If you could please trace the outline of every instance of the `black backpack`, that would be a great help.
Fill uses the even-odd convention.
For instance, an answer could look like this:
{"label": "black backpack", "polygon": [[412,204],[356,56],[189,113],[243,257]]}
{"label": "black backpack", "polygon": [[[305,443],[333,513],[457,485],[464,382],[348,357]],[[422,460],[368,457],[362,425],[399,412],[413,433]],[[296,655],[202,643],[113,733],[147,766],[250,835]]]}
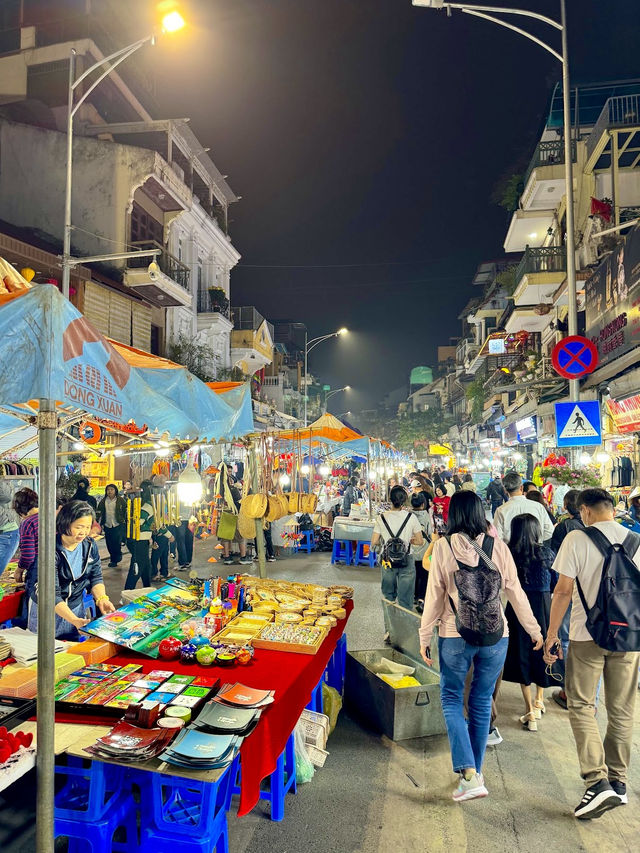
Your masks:
{"label": "black backpack", "polygon": [[393,534],[383,514],[380,517],[389,534],[390,538],[384,543],[381,554],[381,562],[383,566],[387,565],[393,568],[406,568],[408,563],[409,546],[400,537],[412,514],[408,512],[397,533]]}
{"label": "black backpack", "polygon": [[593,607],[588,607],[580,582],[576,577],[577,588],[586,616],[586,626],[595,643],[603,649],[614,652],[627,652],[640,651],[640,571],[632,559],[640,546],[640,536],[630,531],[622,543],[613,543],[596,527],[587,527],[584,532],[603,555],[604,560],[599,588]]}
{"label": "black backpack", "polygon": [[[504,620],[500,598],[500,592],[502,585],[502,576],[491,559],[495,540],[490,535],[484,535],[481,549],[474,540],[466,537],[479,554],[478,566],[469,566],[456,559],[458,570],[455,574],[454,578],[458,593],[458,609],[450,595],[449,600],[456,619],[456,629],[462,638],[472,646],[494,646],[504,635]],[[451,536],[446,536],[447,540],[451,548]]]}

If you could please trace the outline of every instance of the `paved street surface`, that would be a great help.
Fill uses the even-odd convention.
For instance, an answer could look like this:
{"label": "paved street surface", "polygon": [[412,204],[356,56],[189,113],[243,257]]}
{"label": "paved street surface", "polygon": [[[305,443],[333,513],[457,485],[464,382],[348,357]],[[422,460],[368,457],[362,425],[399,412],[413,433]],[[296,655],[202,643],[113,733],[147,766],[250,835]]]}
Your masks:
{"label": "paved street surface", "polygon": [[[311,782],[287,796],[284,822],[274,824],[268,819],[269,805],[260,803],[247,818],[229,817],[231,853],[263,853],[269,849],[287,853],[389,853],[446,852],[450,853],[552,850],[572,851],[637,851],[640,834],[640,721],[637,725],[631,768],[629,803],[592,822],[577,822],[571,814],[583,792],[567,714],[548,697],[547,710],[536,733],[523,732],[517,720],[523,712],[519,686],[505,683],[500,695],[498,724],[505,742],[488,750],[485,771],[490,797],[458,805],[449,798],[456,780],[451,771],[447,738],[442,736],[395,743],[361,728],[343,712],[328,745],[330,756]],[[383,632],[377,568],[331,566],[329,553],[285,557],[267,566],[270,576],[326,583],[345,582],[355,587],[355,607],[348,626],[348,649],[380,648]],[[218,567],[206,561],[213,551],[209,541],[196,544],[194,566],[203,577]],[[116,602],[127,571],[104,569],[108,590]],[[601,726],[606,724],[604,709],[598,718]]]}

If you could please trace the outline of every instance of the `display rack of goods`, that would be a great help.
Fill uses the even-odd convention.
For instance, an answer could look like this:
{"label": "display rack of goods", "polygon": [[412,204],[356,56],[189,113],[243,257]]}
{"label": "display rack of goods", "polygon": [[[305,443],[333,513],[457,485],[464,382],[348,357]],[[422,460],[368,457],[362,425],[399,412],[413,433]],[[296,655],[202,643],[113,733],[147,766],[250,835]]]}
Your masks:
{"label": "display rack of goods", "polygon": [[313,625],[291,624],[270,624],[265,626],[257,637],[252,640],[252,644],[255,648],[314,655],[319,649],[327,635],[329,629]]}

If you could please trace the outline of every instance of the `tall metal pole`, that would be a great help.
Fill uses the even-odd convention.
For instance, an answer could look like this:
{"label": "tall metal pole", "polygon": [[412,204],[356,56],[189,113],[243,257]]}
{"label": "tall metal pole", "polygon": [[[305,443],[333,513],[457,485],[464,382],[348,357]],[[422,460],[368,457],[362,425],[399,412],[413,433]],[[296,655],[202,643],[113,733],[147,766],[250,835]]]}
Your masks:
{"label": "tall metal pole", "polygon": [[[262,579],[266,577],[266,552],[262,519],[255,518],[256,543],[256,547],[258,558],[259,575]],[[248,448],[249,466],[249,470],[252,490],[255,495],[259,492],[259,483],[257,459],[256,444],[252,440]]]}
{"label": "tall metal pole", "polygon": [[307,380],[308,358],[308,333],[305,329],[305,340],[304,363],[304,427],[308,425],[307,403],[308,391]]}
{"label": "tall metal pole", "polygon": [[[575,252],[574,197],[572,153],[570,98],[570,84],[568,50],[566,8],[566,0],[560,0],[561,14],[562,61],[563,81],[563,112],[564,134],[565,173],[566,193],[566,242],[568,317],[568,335],[574,335],[578,334],[576,279]],[[569,383],[569,389],[570,401],[579,401],[579,379],[571,379]]]}
{"label": "tall metal pole", "polygon": [[66,175],[64,221],[62,268],[62,293],[65,298],[69,299],[70,286],[71,221],[72,181],[73,135],[73,117],[74,83],[76,63],[76,51],[72,48],[69,61],[68,105],[67,116],[66,163]]}
{"label": "tall metal pole", "polygon": [[36,840],[37,853],[51,853],[54,845],[54,772],[55,750],[55,703],[54,698],[55,676],[54,644],[55,636],[55,567],[56,439],[57,419],[54,400],[41,399],[39,403],[38,424],[39,450],[39,531],[38,554],[38,628],[37,648],[38,656],[37,681],[37,775]]}

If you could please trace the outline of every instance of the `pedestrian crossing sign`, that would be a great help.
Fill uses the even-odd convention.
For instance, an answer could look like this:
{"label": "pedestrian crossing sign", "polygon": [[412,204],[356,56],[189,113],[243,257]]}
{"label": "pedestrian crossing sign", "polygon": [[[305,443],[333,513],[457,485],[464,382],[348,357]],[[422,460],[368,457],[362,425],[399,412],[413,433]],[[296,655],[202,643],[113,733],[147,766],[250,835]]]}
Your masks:
{"label": "pedestrian crossing sign", "polygon": [[557,447],[579,447],[589,445],[599,445],[602,441],[602,434],[600,404],[596,401],[584,401],[580,402],[556,403],[555,408]]}

